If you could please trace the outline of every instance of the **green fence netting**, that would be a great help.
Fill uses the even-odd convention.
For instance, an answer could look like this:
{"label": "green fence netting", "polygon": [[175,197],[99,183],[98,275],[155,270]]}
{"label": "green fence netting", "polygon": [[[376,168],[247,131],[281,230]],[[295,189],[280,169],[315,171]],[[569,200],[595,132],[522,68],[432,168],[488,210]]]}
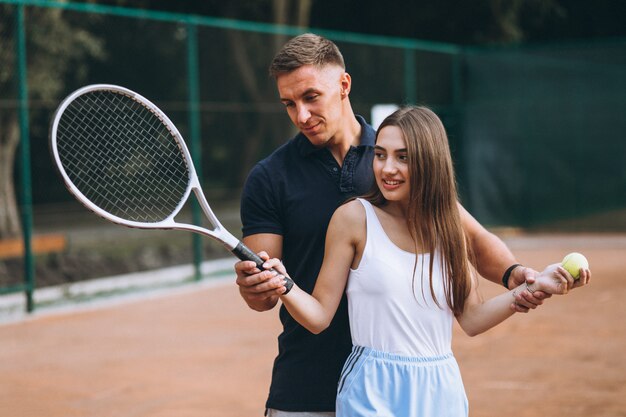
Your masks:
{"label": "green fence netting", "polygon": [[626,127],[626,43],[622,41],[582,45],[531,47],[508,50],[473,50],[464,54],[464,119],[463,138],[465,145],[463,179],[472,210],[477,217],[492,224],[538,226],[566,218],[576,218],[623,208],[626,204],[626,169],[623,160],[626,153],[625,131]]}
{"label": "green fence netting", "polygon": [[[317,31],[333,39],[342,50],[353,81],[351,99],[355,111],[370,120],[373,105],[416,103],[431,106],[442,117],[449,133],[464,205],[484,224],[536,228],[562,221],[626,210],[626,138],[626,40],[501,48],[463,48],[453,45],[334,32]],[[68,195],[51,164],[47,141],[49,122],[58,103],[74,89],[90,83],[116,83],[145,95],[165,111],[195,150],[206,195],[232,212],[231,226],[236,228],[239,191],[251,166],[296,133],[278,100],[274,81],[267,76],[267,67],[278,47],[302,29],[94,5],[35,1],[0,0],[0,138],[4,141],[19,121],[19,90],[16,42],[18,7],[23,11],[27,69],[29,137],[30,159],[26,168],[16,152],[14,172],[2,171],[15,187],[28,187],[33,197],[35,233],[48,232],[55,224],[67,233],[82,226],[79,219],[84,210]],[[57,268],[54,280],[38,280],[38,285],[89,278],[104,273],[115,251],[109,251],[87,270],[63,269],[68,264],[93,255],[93,246],[67,260],[77,243],[63,253],[37,256],[37,273]],[[116,248],[135,255],[135,260],[121,269],[134,270],[192,261],[190,243],[180,244],[176,250],[162,245],[146,255],[145,242],[141,251]],[[19,260],[0,256],[0,288],[19,283],[24,273]],[[119,239],[101,237],[97,247],[119,246]],[[19,171],[24,168],[32,174],[32,185],[21,183]],[[0,211],[10,206],[5,194],[0,197]],[[71,242],[82,239],[77,233]],[[4,155],[11,150],[2,146]]]}

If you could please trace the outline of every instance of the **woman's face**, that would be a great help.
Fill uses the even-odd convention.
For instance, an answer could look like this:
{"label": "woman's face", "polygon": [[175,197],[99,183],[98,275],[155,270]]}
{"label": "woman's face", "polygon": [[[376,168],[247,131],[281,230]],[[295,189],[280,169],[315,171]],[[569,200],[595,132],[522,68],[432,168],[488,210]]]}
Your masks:
{"label": "woman's face", "polygon": [[406,145],[403,134],[400,128],[396,126],[386,126],[380,130],[377,139],[373,164],[373,168],[377,184],[386,200],[391,201],[408,202],[410,194],[409,169]]}

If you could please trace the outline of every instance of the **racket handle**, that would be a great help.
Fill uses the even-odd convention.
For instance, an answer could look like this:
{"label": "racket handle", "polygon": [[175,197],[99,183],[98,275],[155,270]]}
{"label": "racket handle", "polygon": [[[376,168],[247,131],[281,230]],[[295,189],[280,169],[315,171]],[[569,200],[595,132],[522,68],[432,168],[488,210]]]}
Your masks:
{"label": "racket handle", "polygon": [[[255,262],[257,266],[260,270],[264,270],[263,265],[265,261],[240,241],[237,246],[233,250],[232,248],[232,253],[236,256],[241,260],[249,260]],[[295,282],[290,278],[286,276],[283,276],[285,282],[285,286],[286,290],[283,295],[287,294],[292,288]]]}

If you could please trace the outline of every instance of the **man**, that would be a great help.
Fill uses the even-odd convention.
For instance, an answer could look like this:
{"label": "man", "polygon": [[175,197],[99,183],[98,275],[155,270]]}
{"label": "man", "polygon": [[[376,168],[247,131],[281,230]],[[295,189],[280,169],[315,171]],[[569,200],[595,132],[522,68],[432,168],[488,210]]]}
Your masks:
{"label": "man", "polygon": [[[290,119],[301,132],[254,167],[245,184],[241,206],[244,243],[255,252],[265,251],[269,256],[281,259],[299,287],[311,294],[324,256],[324,244],[328,223],[335,209],[348,198],[363,194],[370,189],[373,179],[372,166],[375,132],[361,117],[354,114],[350,103],[351,77],[346,71],[342,55],[334,43],[315,34],[304,34],[292,39],[278,52],[270,66],[270,74],[275,78],[280,98]],[[278,339],[279,352],[274,364],[271,386],[266,406],[271,417],[333,416],[338,378],[351,347],[345,294],[331,326],[319,335],[313,335],[294,321],[282,306],[279,315],[284,328]],[[536,271],[520,266],[502,241],[482,227],[466,210],[461,207],[464,228],[472,243],[479,273],[494,282],[504,281],[512,288],[534,278]],[[270,271],[261,272],[248,260],[235,265],[241,295],[250,308],[259,311],[271,310],[277,303],[278,295],[287,291],[283,278]],[[519,295],[513,308],[521,312],[540,305],[547,294],[525,292]]]}

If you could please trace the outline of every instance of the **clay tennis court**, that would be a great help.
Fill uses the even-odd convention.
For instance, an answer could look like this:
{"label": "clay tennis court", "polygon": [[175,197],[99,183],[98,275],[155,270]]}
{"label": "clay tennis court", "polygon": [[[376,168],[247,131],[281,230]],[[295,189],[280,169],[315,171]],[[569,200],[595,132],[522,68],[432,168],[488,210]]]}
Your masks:
{"label": "clay tennis court", "polygon": [[[248,310],[240,299],[235,285],[227,279],[172,294],[137,301],[53,314],[41,312],[31,319],[0,325],[0,415],[8,417],[109,417],[131,417],[262,416],[279,326],[276,311],[259,313]],[[518,314],[500,326],[474,338],[469,338],[455,327],[454,350],[462,371],[473,417],[528,416],[607,417],[626,416],[626,236],[567,236],[505,238],[522,263],[537,268],[558,261],[567,253],[574,250],[583,252],[589,259],[593,273],[592,284],[565,297],[551,299],[541,308],[526,315]],[[502,289],[481,280],[483,293],[488,297]]]}

